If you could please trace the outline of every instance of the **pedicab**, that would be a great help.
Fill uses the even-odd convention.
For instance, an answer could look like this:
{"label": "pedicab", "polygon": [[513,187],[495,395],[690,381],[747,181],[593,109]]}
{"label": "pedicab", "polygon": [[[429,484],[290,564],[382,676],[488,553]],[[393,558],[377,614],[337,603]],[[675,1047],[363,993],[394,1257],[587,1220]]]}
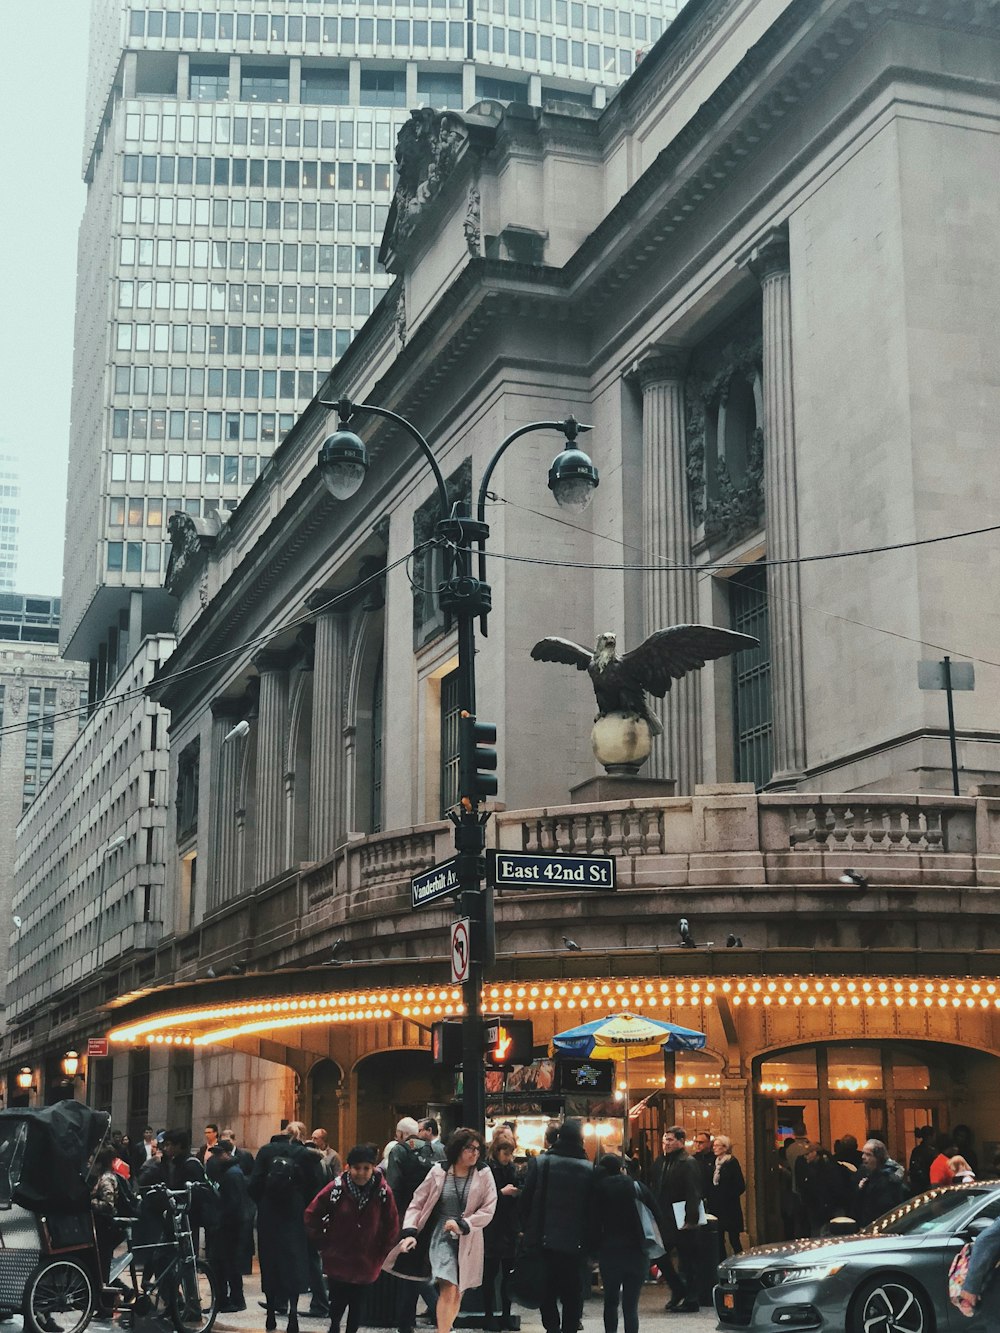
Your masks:
{"label": "pedicab", "polygon": [[0,1319],[22,1314],[26,1333],[79,1333],[91,1317],[102,1281],[90,1201],[95,1153],[109,1136],[110,1117],[71,1100],[41,1108],[11,1108],[0,1112]]}

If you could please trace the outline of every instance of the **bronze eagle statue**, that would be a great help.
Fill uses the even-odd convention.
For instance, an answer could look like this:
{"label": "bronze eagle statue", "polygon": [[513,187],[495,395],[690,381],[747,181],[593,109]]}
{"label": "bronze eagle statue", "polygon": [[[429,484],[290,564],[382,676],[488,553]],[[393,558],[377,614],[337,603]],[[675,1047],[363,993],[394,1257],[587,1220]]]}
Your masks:
{"label": "bronze eagle statue", "polygon": [[532,660],[563,663],[588,671],[594,688],[600,717],[619,712],[644,719],[655,736],[662,731],[661,723],[647,704],[646,693],[662,699],[674,680],[704,666],[707,661],[759,646],[759,639],[730,630],[698,624],[673,626],[655,631],[636,648],[619,657],[616,649],[617,637],[615,633],[601,633],[593,652],[577,643],[558,637],[545,637],[531,649]]}

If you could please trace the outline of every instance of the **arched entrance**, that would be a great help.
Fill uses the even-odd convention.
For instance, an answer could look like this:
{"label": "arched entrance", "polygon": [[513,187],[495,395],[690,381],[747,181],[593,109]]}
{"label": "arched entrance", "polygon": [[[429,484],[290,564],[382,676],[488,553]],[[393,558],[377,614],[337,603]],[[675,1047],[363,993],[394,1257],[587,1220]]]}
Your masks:
{"label": "arched entrance", "polygon": [[773,1050],[752,1060],[755,1179],[764,1184],[757,1192],[758,1239],[777,1239],[782,1236],[777,1167],[777,1149],[804,1124],[807,1138],[831,1150],[848,1134],[861,1144],[870,1136],[886,1143],[891,1156],[905,1167],[916,1144],[915,1130],[926,1124],[943,1131],[960,1122],[970,1124],[981,1164],[988,1167],[998,1146],[992,1107],[1000,1095],[1000,1060],[994,1055],[951,1044],[900,1039],[881,1041],[830,1041]]}
{"label": "arched entrance", "polygon": [[397,1120],[407,1115],[419,1118],[431,1113],[430,1109],[452,1101],[454,1096],[454,1072],[433,1065],[430,1050],[403,1049],[376,1053],[360,1059],[354,1071],[357,1082],[357,1141],[371,1141],[381,1146],[393,1137]]}
{"label": "arched entrance", "polygon": [[326,1128],[330,1145],[343,1152],[340,1140],[340,1107],[343,1072],[338,1064],[328,1059],[321,1059],[310,1069],[308,1077],[308,1089],[310,1118],[309,1129]]}

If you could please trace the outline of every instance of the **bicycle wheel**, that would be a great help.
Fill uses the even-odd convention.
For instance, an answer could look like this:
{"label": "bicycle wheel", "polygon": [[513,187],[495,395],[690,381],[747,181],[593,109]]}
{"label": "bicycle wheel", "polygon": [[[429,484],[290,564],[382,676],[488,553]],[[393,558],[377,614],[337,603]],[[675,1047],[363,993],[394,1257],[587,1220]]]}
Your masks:
{"label": "bicycle wheel", "polygon": [[94,1305],[94,1287],[91,1277],[81,1264],[69,1258],[56,1258],[43,1263],[32,1275],[25,1288],[23,1310],[26,1333],[82,1333],[91,1319]]}
{"label": "bicycle wheel", "polygon": [[216,1280],[212,1269],[200,1259],[193,1270],[189,1263],[173,1281],[171,1291],[171,1310],[174,1327],[178,1333],[208,1333],[215,1321],[218,1303]]}

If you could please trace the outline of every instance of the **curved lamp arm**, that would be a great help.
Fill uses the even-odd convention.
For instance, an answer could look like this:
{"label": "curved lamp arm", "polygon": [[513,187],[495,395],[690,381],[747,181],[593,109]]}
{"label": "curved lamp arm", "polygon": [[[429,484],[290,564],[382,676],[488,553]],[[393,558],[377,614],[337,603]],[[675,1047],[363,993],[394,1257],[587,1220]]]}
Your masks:
{"label": "curved lamp arm", "polygon": [[450,506],[446,484],[441,470],[427,441],[415,426],[404,417],[388,409],[368,403],[356,404],[343,397],[336,403],[322,405],[335,407],[343,423],[349,422],[354,413],[364,412],[386,418],[405,430],[418,445],[433,472],[438,493],[442,519],[447,519],[450,515]]}
{"label": "curved lamp arm", "polygon": [[592,427],[580,423],[572,416],[560,421],[539,421],[520,427],[505,438],[494,453],[484,473],[479,490],[477,509],[477,518],[479,522],[485,522],[485,507],[489,483],[495,469],[505,452],[517,439],[529,433],[549,429],[562,431],[570,443],[575,440],[577,434],[589,431]]}

